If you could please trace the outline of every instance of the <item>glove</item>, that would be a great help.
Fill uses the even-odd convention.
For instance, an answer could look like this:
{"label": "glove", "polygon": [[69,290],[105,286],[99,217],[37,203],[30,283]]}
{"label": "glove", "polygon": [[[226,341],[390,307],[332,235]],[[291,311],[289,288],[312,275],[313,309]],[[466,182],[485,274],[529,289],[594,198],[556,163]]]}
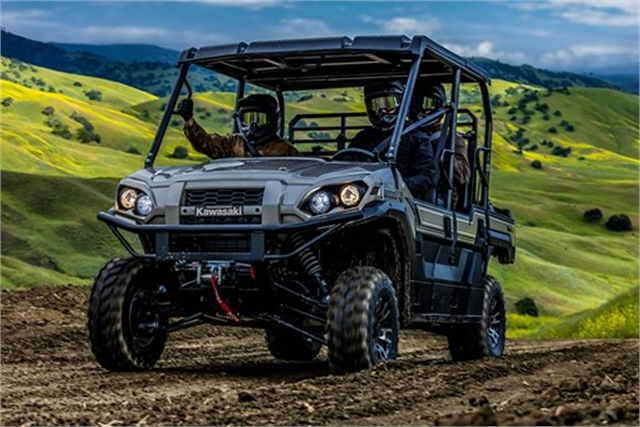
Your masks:
{"label": "glove", "polygon": [[187,98],[180,101],[177,107],[177,113],[183,118],[185,122],[190,120],[193,116],[193,112],[194,106],[192,99]]}

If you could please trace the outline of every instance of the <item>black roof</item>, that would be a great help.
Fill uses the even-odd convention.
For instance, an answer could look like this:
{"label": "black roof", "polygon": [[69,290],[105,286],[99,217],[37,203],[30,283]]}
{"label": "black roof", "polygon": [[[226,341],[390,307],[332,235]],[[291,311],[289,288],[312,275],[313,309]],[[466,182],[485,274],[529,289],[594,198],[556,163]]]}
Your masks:
{"label": "black roof", "polygon": [[239,43],[188,49],[183,51],[178,63],[191,63],[254,84],[276,90],[308,90],[326,88],[362,86],[373,79],[390,80],[407,77],[412,64],[422,50],[424,52],[419,76],[443,83],[452,82],[452,69],[461,68],[461,82],[491,82],[483,69],[424,36],[359,36],[352,38],[346,37],[336,37]]}

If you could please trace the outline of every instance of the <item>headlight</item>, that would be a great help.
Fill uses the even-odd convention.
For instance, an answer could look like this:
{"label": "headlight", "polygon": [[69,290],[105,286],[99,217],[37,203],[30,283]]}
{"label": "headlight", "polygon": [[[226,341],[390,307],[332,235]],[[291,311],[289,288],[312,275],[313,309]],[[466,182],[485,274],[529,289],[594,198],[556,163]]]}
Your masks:
{"label": "headlight", "polygon": [[138,197],[138,192],[134,189],[130,188],[126,188],[120,192],[119,201],[120,207],[126,210],[132,210],[136,205],[136,201]]}
{"label": "headlight", "polygon": [[309,210],[314,214],[321,214],[325,213],[329,211],[331,207],[331,198],[329,194],[325,191],[318,191],[310,198],[309,203]]}
{"label": "headlight", "polygon": [[136,210],[140,215],[145,216],[150,213],[154,206],[153,202],[150,196],[146,195],[147,194],[143,194],[137,199],[136,206]]}
{"label": "headlight", "polygon": [[361,198],[360,190],[357,186],[353,185],[345,185],[340,191],[340,200],[342,204],[346,207],[352,207],[358,204]]}

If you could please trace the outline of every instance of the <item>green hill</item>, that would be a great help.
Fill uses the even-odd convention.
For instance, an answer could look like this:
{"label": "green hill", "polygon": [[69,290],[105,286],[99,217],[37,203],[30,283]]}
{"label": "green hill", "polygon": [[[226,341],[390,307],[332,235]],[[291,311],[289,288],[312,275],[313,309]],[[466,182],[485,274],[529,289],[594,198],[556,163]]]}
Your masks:
{"label": "green hill", "polygon": [[[606,89],[572,88],[568,91],[552,91],[495,80],[492,89],[495,126],[491,198],[497,206],[511,208],[517,220],[518,255],[516,265],[503,267],[494,261],[490,270],[504,285],[509,311],[513,312],[516,300],[532,296],[543,315],[534,326],[557,323],[558,317],[589,312],[637,286],[638,174],[638,97]],[[2,80],[2,99],[12,98],[10,105],[2,107],[2,286],[12,288],[61,283],[88,284],[100,265],[108,258],[125,252],[106,227],[95,219],[95,213],[111,206],[117,180],[142,166],[144,156],[150,144],[166,100],[114,82],[22,65],[22,80],[43,79],[45,86],[30,87]],[[361,92],[340,90],[306,94],[290,104],[287,120],[298,113],[363,110]],[[234,99],[233,93],[196,93],[196,118],[209,131],[228,132]],[[182,122],[178,117],[171,124],[157,164],[174,164],[182,162],[168,157],[177,145],[189,147],[181,132]],[[608,232],[603,224],[608,216],[620,213],[629,214],[635,227],[632,233]],[[101,142],[80,143],[76,134],[83,125],[71,117],[75,113],[90,121]],[[72,132],[70,140],[53,134],[45,108],[52,107],[56,118]],[[583,222],[582,213],[598,206],[606,217],[598,223]],[[531,331],[529,320],[513,316],[515,329]],[[477,99],[472,91],[463,95],[470,109],[478,111]],[[102,101],[90,100],[84,92],[90,89],[101,91]],[[10,71],[14,65],[3,61],[3,69]],[[539,170],[530,166],[536,159],[542,164]],[[192,160],[201,158],[191,152]]]}
{"label": "green hill", "polygon": [[[68,51],[49,43],[43,43],[16,35],[5,31],[1,31],[2,47],[2,56],[18,62],[26,63],[64,72],[102,78],[128,85],[159,96],[168,95],[178,74],[178,70],[175,66],[178,57],[170,64],[161,61],[128,63],[107,58],[85,51]],[[195,66],[190,75],[190,81],[195,91],[234,90],[233,82],[228,78]],[[2,79],[20,82],[7,73],[2,73]]]}

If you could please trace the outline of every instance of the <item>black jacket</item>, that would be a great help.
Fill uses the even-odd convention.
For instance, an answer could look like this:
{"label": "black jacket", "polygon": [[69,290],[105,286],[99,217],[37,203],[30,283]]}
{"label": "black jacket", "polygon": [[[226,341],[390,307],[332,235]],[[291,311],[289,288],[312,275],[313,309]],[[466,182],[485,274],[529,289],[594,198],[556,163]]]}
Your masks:
{"label": "black jacket", "polygon": [[[434,179],[436,168],[432,145],[425,134],[416,130],[402,137],[398,149],[396,160],[396,165],[403,178],[404,181],[414,197],[424,199],[430,189],[434,188]],[[354,137],[349,146],[351,148],[359,148],[371,151],[386,138],[391,134],[385,133],[378,129],[373,127],[369,127],[362,130]],[[379,153],[383,155],[387,153]]]}

